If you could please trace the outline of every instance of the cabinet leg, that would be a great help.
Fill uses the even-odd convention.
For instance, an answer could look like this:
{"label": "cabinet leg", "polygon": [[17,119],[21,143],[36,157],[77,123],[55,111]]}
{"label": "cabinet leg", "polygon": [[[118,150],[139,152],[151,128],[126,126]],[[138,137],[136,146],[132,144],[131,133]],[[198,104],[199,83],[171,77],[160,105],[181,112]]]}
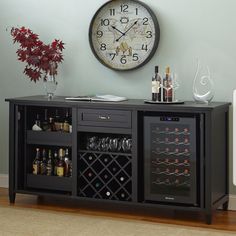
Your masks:
{"label": "cabinet leg", "polygon": [[229,201],[228,201],[224,203],[223,206],[223,210],[226,211],[228,210]]}
{"label": "cabinet leg", "polygon": [[206,220],[206,224],[209,224],[209,226],[212,222],[212,214],[207,213],[205,217],[207,218],[205,218]]}
{"label": "cabinet leg", "polygon": [[16,193],[12,192],[10,193],[9,191],[9,199],[10,203],[13,203],[11,204],[15,203]]}

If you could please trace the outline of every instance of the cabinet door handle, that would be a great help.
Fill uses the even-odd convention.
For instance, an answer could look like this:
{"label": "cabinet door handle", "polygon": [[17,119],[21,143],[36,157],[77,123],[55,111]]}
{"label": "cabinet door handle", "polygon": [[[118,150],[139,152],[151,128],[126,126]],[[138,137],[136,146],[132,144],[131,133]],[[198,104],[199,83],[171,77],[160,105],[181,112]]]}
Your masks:
{"label": "cabinet door handle", "polygon": [[110,118],[110,116],[106,116],[100,115],[97,117],[102,120],[109,120]]}

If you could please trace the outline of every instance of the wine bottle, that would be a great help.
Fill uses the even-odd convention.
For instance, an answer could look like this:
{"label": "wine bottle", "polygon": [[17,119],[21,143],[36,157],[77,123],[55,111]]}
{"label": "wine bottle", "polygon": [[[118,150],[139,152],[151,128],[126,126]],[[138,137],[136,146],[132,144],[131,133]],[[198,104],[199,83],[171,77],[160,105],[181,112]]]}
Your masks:
{"label": "wine bottle", "polygon": [[33,162],[33,169],[32,173],[35,175],[39,175],[40,173],[40,149],[38,148],[36,148],[36,156]]}
{"label": "wine bottle", "polygon": [[121,200],[125,200],[126,198],[126,193],[125,192],[121,192],[119,195],[119,199]]}
{"label": "wine bottle", "polygon": [[163,101],[168,102],[172,102],[173,98],[172,80],[170,73],[170,67],[167,67],[166,69],[165,78],[163,80],[163,84],[164,88],[163,93]]}
{"label": "wine bottle", "polygon": [[152,101],[160,101],[160,97],[159,93],[160,89],[160,84],[161,80],[160,76],[158,72],[159,68],[158,70],[158,66],[155,66],[155,73],[153,77],[152,78]]}

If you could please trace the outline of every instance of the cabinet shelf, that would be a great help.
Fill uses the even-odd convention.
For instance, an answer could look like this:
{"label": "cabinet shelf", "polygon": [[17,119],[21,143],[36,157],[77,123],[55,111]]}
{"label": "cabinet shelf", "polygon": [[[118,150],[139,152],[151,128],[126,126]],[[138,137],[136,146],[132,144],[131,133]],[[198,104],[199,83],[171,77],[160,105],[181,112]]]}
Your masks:
{"label": "cabinet shelf", "polygon": [[119,156],[125,156],[130,157],[133,155],[130,153],[121,152],[117,152],[101,151],[85,150],[79,150],[79,153],[85,153],[100,154],[105,154]]}
{"label": "cabinet shelf", "polygon": [[57,190],[60,191],[67,191],[71,192],[72,190],[72,178],[68,177],[64,177],[52,176],[41,175],[27,174],[27,184],[26,182],[27,187],[37,189]]}
{"label": "cabinet shelf", "polygon": [[33,144],[46,145],[65,146],[72,146],[72,134],[70,133],[55,132],[45,131],[37,131],[27,130],[27,144]]}

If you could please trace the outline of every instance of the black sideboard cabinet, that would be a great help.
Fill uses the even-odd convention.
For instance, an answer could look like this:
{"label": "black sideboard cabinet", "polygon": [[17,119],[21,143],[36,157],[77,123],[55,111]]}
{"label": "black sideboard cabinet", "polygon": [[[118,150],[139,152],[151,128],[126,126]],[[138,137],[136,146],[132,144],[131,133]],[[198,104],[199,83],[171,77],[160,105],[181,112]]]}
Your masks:
{"label": "black sideboard cabinet", "polygon": [[[31,194],[49,196],[62,196],[77,199],[82,203],[88,203],[95,206],[101,204],[119,209],[127,208],[146,212],[161,209],[194,211],[200,212],[206,216],[206,223],[211,224],[213,211],[222,205],[225,211],[228,207],[228,112],[230,103],[214,102],[208,105],[189,102],[173,105],[158,105],[146,104],[141,100],[130,100],[116,103],[110,102],[83,102],[67,101],[62,97],[56,97],[49,102],[45,96],[33,96],[20,98],[6,99],[9,103],[9,198],[11,203],[15,202],[16,193]],[[68,148],[72,161],[72,177],[63,177],[32,174],[32,164],[36,153],[35,148],[57,150],[61,148]],[[68,110],[72,116],[72,132],[33,131],[32,127],[38,113],[42,120],[45,108],[50,116],[54,116],[56,111],[62,118]]]}

